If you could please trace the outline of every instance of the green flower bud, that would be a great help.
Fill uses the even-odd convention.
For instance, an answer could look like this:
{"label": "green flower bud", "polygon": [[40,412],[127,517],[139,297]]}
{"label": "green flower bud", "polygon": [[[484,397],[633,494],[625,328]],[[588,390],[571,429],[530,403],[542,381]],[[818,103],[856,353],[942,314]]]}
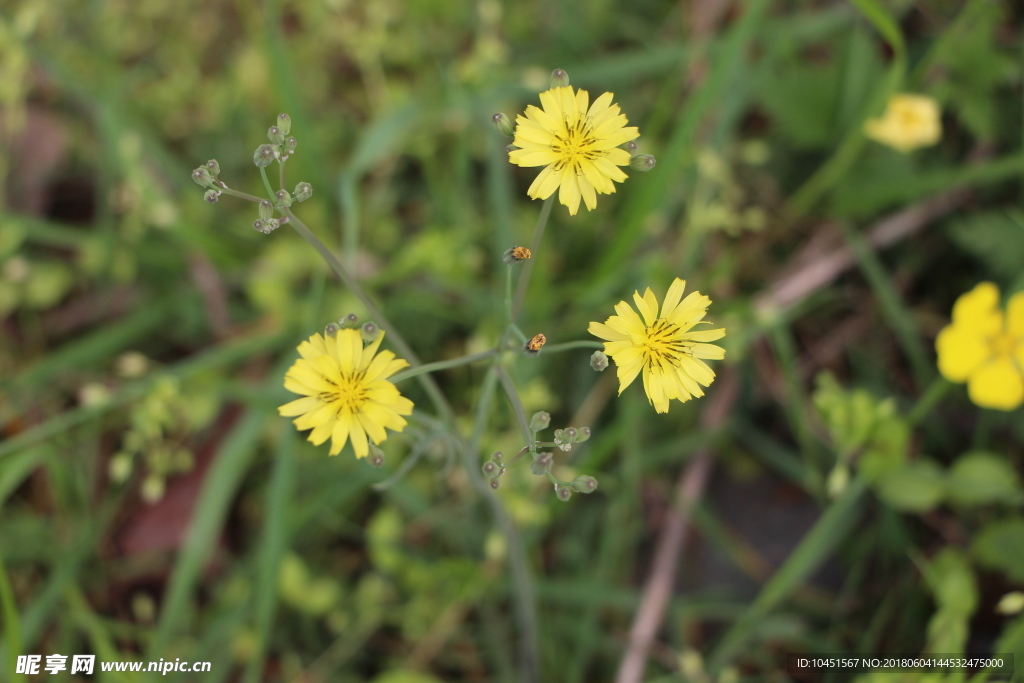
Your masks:
{"label": "green flower bud", "polygon": [[260,218],[266,221],[273,217],[274,207],[270,201],[264,199],[260,201],[259,206],[258,204]]}
{"label": "green flower bud", "polygon": [[268,130],[267,136],[271,143],[275,145],[280,145],[284,143],[285,135],[281,129],[277,126],[271,126]]}
{"label": "green flower bud", "polygon": [[569,427],[563,430],[562,439],[566,442],[574,442],[578,434],[577,429],[573,427]]}
{"label": "green flower bud", "polygon": [[513,125],[508,116],[503,113],[496,113],[491,118],[492,124],[498,132],[507,137],[514,137],[514,130]]}
{"label": "green flower bud", "polygon": [[291,125],[291,120],[288,114],[284,113],[280,113],[278,117],[277,122],[277,126],[284,135],[288,135],[290,133]]}
{"label": "green flower bud", "polygon": [[628,152],[632,156],[636,152],[637,148],[637,143],[631,140],[618,147]]}
{"label": "green flower bud", "polygon": [[576,443],[583,443],[590,439],[591,433],[591,429],[588,427],[582,427],[577,430],[577,436],[575,440]]}
{"label": "green flower bud", "polygon": [[277,219],[271,218],[269,219],[257,219],[253,224],[254,229],[265,234],[269,234],[279,227],[280,223]]}
{"label": "green flower bud", "polygon": [[492,460],[499,465],[503,465],[504,462],[503,453],[499,451],[492,453]]}
{"label": "green flower bud", "polygon": [[495,478],[495,479],[490,480],[489,486],[494,490],[498,490],[501,485],[501,478]]}
{"label": "green flower bud", "polygon": [[204,192],[204,200],[210,203],[215,203],[219,200],[220,192],[211,189]]}
{"label": "green flower bud", "polygon": [[368,464],[372,467],[378,468],[383,466],[385,461],[385,456],[382,450],[374,444],[370,443],[369,446],[369,452],[367,459]]}
{"label": "green flower bud", "polygon": [[132,457],[127,453],[121,452],[113,456],[109,462],[108,467],[109,474],[112,480],[117,483],[122,483],[127,480],[132,470]]}
{"label": "green flower bud", "polygon": [[350,313],[338,320],[340,327],[344,329],[350,329],[356,327],[358,320],[358,316],[354,313]]}
{"label": "green flower bud", "polygon": [[600,372],[606,369],[610,363],[608,357],[602,350],[597,350],[591,355],[590,362],[591,367],[596,371]]}
{"label": "green flower bud", "polygon": [[563,437],[564,429],[556,429],[553,433],[553,440],[555,444],[561,444],[563,441]]}
{"label": "green flower bud", "polygon": [[215,178],[220,175],[219,174],[221,170],[219,164],[215,159],[212,159],[207,162],[206,167],[211,175]]}
{"label": "green flower bud", "polygon": [[296,150],[297,146],[297,141],[295,137],[291,136],[285,139],[284,146],[286,153],[292,153]]}
{"label": "green flower bud", "polygon": [[488,459],[482,466],[482,471],[485,477],[489,479],[493,479],[499,476],[500,468],[498,464]]}
{"label": "green flower bud", "polygon": [[165,491],[165,479],[160,475],[152,472],[143,482],[140,493],[143,500],[148,503],[154,503],[163,498]]}
{"label": "green flower bud", "polygon": [[555,488],[556,497],[563,502],[568,502],[572,495],[572,489],[569,487],[560,485],[556,485]]}
{"label": "green flower bud", "polygon": [[264,144],[259,146],[255,152],[253,157],[254,163],[257,167],[264,168],[272,163],[276,159],[278,158],[278,153],[272,145]]}
{"label": "green flower bud", "polygon": [[532,431],[537,432],[547,429],[550,423],[550,414],[544,411],[538,411],[530,418],[529,426]]}
{"label": "green flower bud", "polygon": [[656,159],[650,155],[638,155],[630,158],[630,167],[635,170],[642,172],[648,171],[654,168],[656,164]]}
{"label": "green flower bud", "polygon": [[277,207],[284,208],[290,207],[292,203],[292,198],[290,193],[286,190],[282,190],[276,191],[275,196]]}
{"label": "green flower bud", "polygon": [[559,68],[552,71],[550,79],[550,88],[565,87],[569,85],[570,81],[567,72]]}
{"label": "green flower bud", "polygon": [[574,479],[571,485],[576,491],[585,494],[589,494],[594,492],[598,486],[598,482],[594,477],[587,475],[581,475]]}
{"label": "green flower bud", "polygon": [[198,184],[203,187],[211,188],[215,188],[214,179],[210,172],[206,166],[200,166],[192,172],[192,179]]}
{"label": "green flower bud", "polygon": [[549,452],[543,452],[538,454],[531,464],[531,472],[536,475],[541,476],[546,474],[550,471],[553,464],[553,455]]}
{"label": "green flower bud", "polygon": [[312,193],[312,188],[310,184],[305,182],[301,182],[297,184],[293,194],[293,200],[297,202],[301,202],[311,197]]}
{"label": "green flower bud", "polygon": [[360,331],[362,339],[366,343],[371,343],[376,340],[380,332],[379,328],[373,321],[368,321],[361,326]]}
{"label": "green flower bud", "polygon": [[340,327],[337,323],[331,322],[326,325],[325,330],[325,336],[330,337],[335,337],[340,328]]}

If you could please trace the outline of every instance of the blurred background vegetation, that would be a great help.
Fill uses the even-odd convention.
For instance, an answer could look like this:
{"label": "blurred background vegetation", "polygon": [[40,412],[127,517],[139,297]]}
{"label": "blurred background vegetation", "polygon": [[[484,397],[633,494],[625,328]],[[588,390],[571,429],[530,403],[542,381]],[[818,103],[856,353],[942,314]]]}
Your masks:
{"label": "blurred background vegetation", "polygon": [[[616,2],[388,0],[265,2],[3,0],[0,13],[0,595],[3,630],[0,680],[13,675],[15,653],[94,653],[102,660],[209,660],[213,672],[169,681],[525,681],[533,675],[520,654],[536,646],[540,681],[614,681],[659,546],[688,529],[657,638],[642,648],[647,681],[819,680],[787,673],[785,653],[1024,653],[1024,621],[1006,595],[1024,585],[1021,413],[982,410],[938,376],[932,342],[958,295],[989,279],[1007,294],[1024,288],[1021,5],[990,0]],[[616,398],[614,375],[590,370],[587,349],[518,361],[514,373],[527,411],[548,410],[555,426],[591,425],[593,439],[557,463],[564,477],[584,470],[600,479],[599,491],[563,504],[525,467],[513,469],[490,506],[438,434],[414,430],[387,440],[384,470],[310,446],[275,409],[288,398],[281,380],[300,340],[359,306],[288,226],[268,236],[253,231],[254,206],[225,196],[211,207],[189,176],[194,167],[216,157],[231,188],[263,194],[251,155],[280,111],[291,114],[299,151],[289,164],[289,182],[309,181],[315,194],[295,210],[326,241],[354,263],[360,278],[422,358],[431,362],[486,349],[500,332],[505,248],[528,242],[540,205],[524,196],[535,172],[511,166],[488,117],[533,103],[555,66],[593,94],[611,90],[659,165],[573,218],[557,204],[534,271],[522,328],[557,342],[587,339],[586,327],[639,287],[663,293],[675,275],[713,298],[709,319],[726,326],[728,355],[706,397],[656,416],[638,385]],[[865,139],[861,130],[894,91],[927,94],[942,105],[943,137],[935,146],[905,155]],[[473,365],[436,376],[468,429],[482,372]],[[519,432],[505,401],[498,401],[481,452],[519,450]],[[514,589],[510,564],[528,567],[537,622]],[[415,448],[424,456],[398,484],[375,490]],[[95,673],[96,680],[141,681],[144,675]],[[419,386],[407,381],[402,390],[428,410]]]}

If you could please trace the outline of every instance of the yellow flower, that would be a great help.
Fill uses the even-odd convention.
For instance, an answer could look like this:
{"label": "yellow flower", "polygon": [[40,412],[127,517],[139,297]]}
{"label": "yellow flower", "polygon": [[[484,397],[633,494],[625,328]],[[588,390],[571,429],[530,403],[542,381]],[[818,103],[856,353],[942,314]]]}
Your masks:
{"label": "yellow flower", "polygon": [[865,124],[865,133],[869,138],[902,152],[908,152],[918,148],[936,144],[941,136],[941,126],[939,104],[933,99],[922,95],[896,94],[889,99],[883,115],[879,118],[868,120]]}
{"label": "yellow flower", "polygon": [[624,300],[615,306],[616,315],[610,317],[603,323],[591,322],[588,329],[591,334],[605,340],[604,351],[616,362],[620,396],[642,370],[645,392],[658,413],[668,413],[670,399],[684,401],[705,395],[700,385],[709,386],[716,375],[702,359],[723,359],[726,351],[719,346],[706,343],[726,336],[723,328],[697,331],[691,329],[701,323],[711,300],[695,291],[681,300],[686,281],[676,278],[667,292],[658,317],[658,301],[649,287],[642,298],[638,292],[634,292],[634,301],[643,319]]}
{"label": "yellow flower", "polygon": [[559,202],[568,207],[571,216],[577,214],[581,197],[589,210],[596,208],[596,194],[610,194],[616,191],[612,181],[623,182],[628,176],[617,167],[630,164],[630,154],[618,146],[639,137],[637,127],[625,127],[627,120],[617,105],[612,104],[613,93],[604,93],[588,106],[589,96],[585,90],[574,91],[571,86],[553,88],[539,94],[543,110],[531,105],[526,108],[525,115],[518,116],[513,145],[519,148],[509,152],[509,161],[523,167],[545,166],[529,188],[528,195],[534,199],[547,199],[559,188]]}
{"label": "yellow flower", "polygon": [[942,375],[953,382],[967,382],[969,398],[978,406],[1003,410],[1013,410],[1024,401],[1024,292],[1015,294],[1009,301],[1005,316],[999,307],[999,289],[992,282],[983,282],[957,299],[952,310],[952,324],[941,330],[936,340],[938,367]]}
{"label": "yellow flower", "polygon": [[409,364],[389,351],[377,352],[384,335],[383,329],[374,341],[365,347],[360,332],[354,329],[340,329],[333,338],[315,334],[297,347],[301,356],[286,373],[284,387],[304,397],[279,407],[279,413],[284,416],[300,416],[293,422],[299,430],[312,429],[308,439],[317,446],[332,438],[330,455],[338,455],[349,437],[357,458],[367,457],[369,451],[368,441],[378,445],[388,437],[385,428],[401,432],[408,422],[400,416],[412,414],[413,405],[387,378]]}

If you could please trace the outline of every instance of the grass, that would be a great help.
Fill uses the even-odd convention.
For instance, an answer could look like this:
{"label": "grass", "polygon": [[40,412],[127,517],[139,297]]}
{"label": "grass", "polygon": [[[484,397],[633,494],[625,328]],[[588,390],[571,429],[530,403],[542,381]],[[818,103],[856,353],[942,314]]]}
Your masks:
{"label": "grass", "polygon": [[[990,2],[713,3],[439,3],[266,3],[256,6],[150,0],[60,10],[38,0],[17,0],[0,10],[0,177],[6,189],[0,227],[0,680],[14,676],[19,654],[96,654],[99,661],[210,660],[217,681],[633,681],[619,672],[688,463],[708,452],[714,456],[653,641],[644,650],[644,680],[801,680],[786,671],[786,653],[923,653],[943,627],[946,646],[980,656],[1020,645],[1020,617],[995,611],[1002,595],[1020,589],[1019,547],[995,553],[974,540],[1021,517],[1020,499],[984,479],[954,482],[948,473],[972,449],[994,454],[998,479],[1020,494],[1020,413],[981,409],[938,373],[933,343],[959,295],[990,279],[1008,296],[1024,286],[1015,255],[1024,153],[1019,9]],[[407,430],[386,440],[383,469],[308,444],[276,411],[298,342],[349,312],[390,323],[386,345],[435,369],[399,385],[417,406]],[[658,163],[575,217],[525,197],[534,171],[512,166],[488,118],[498,110],[514,117],[543,90],[556,66],[593,95],[610,90]],[[676,275],[714,300],[707,317],[727,328],[727,356],[706,396],[656,416],[638,383],[618,395],[614,373],[590,370],[587,325],[649,285],[660,297]],[[290,113],[299,149],[286,165],[286,188],[309,181],[314,196],[290,209],[302,225],[263,235],[252,230],[254,207],[226,194],[211,206],[189,171],[213,157],[233,191],[266,194],[251,154],[281,110]],[[590,426],[592,439],[555,458],[554,478],[595,475],[599,490],[561,503],[523,457],[492,492],[479,468],[497,450],[509,459],[525,445],[529,416],[542,409],[552,414],[551,428]],[[942,106],[942,141],[904,156],[865,137],[862,127],[896,91],[928,94]],[[960,566],[981,595],[972,611],[951,612],[921,576]],[[527,338],[543,331],[550,347],[536,359],[488,354],[504,333],[510,307]],[[545,223],[532,260],[508,284],[502,252],[531,242]],[[135,454],[123,483],[110,470],[119,453]],[[964,506],[948,489],[978,486],[978,504]],[[831,372],[841,388],[825,397],[814,377]],[[97,672],[98,680],[146,681],[146,674]],[[163,481],[162,499],[147,502],[145,481]],[[324,244],[320,256],[303,242],[303,225]],[[338,280],[352,275],[365,296]]]}

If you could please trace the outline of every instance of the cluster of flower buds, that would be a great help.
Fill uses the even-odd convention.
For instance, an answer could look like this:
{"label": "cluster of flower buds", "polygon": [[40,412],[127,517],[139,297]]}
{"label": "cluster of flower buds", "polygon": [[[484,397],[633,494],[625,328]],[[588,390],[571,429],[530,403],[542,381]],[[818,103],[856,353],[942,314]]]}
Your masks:
{"label": "cluster of flower buds", "polygon": [[491,459],[485,462],[482,466],[482,471],[484,475],[489,481],[491,489],[496,490],[500,488],[500,479],[506,471],[503,454],[502,452],[498,451],[493,453]]}
{"label": "cluster of flower buds", "polygon": [[372,321],[368,321],[360,325],[358,316],[354,313],[350,313],[337,320],[339,321],[329,323],[325,328],[325,335],[329,337],[334,337],[340,329],[359,329],[361,337],[365,343],[371,343],[376,340],[380,333],[380,329],[378,325]]}
{"label": "cluster of flower buds", "polygon": [[297,147],[297,142],[295,138],[288,135],[291,127],[291,119],[287,114],[283,113],[278,116],[277,124],[270,127],[267,134],[270,144],[260,145],[254,153],[254,162],[256,166],[263,168],[269,165],[275,160],[283,162],[287,160],[290,154],[294,153]]}
{"label": "cluster of flower buds", "polygon": [[217,178],[220,172],[219,163],[214,159],[199,167],[192,172],[192,179],[202,187],[208,188],[204,194],[204,199],[209,203],[214,203],[218,201],[224,184]]}
{"label": "cluster of flower buds", "polygon": [[556,429],[553,434],[553,440],[560,450],[568,452],[572,450],[572,445],[582,443],[590,439],[591,431],[589,427],[582,427],[578,428],[572,427],[568,427],[564,429]]}

